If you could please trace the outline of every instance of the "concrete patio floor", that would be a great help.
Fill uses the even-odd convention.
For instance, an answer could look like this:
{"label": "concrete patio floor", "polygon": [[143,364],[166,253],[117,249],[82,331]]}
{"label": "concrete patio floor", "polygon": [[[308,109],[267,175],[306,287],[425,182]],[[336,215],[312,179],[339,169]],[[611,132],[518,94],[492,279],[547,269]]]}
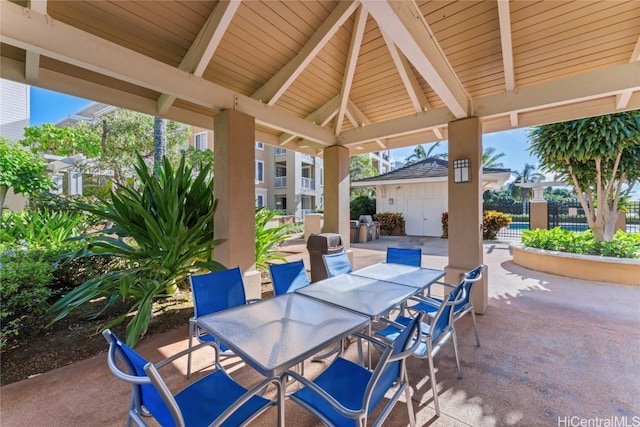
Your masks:
{"label": "concrete patio floor", "polygon": [[[458,341],[464,378],[460,380],[456,376],[452,344],[447,344],[435,359],[436,373],[442,416],[436,419],[426,360],[410,359],[408,364],[413,406],[419,426],[486,426],[509,425],[538,426],[639,426],[640,419],[640,288],[628,286],[578,280],[527,270],[511,262],[508,243],[485,243],[485,262],[489,267],[489,307],[485,315],[477,316],[482,347],[476,347],[470,317],[457,323]],[[108,426],[125,425],[130,388],[108,372],[105,353],[95,357],[0,389],[0,425],[5,426]],[[447,262],[447,242],[438,238],[385,237],[373,242],[353,245],[354,267],[359,268],[384,260],[386,246],[422,246],[424,267],[444,268]],[[177,325],[173,331],[142,341],[137,349],[150,360],[156,361],[187,346],[187,325]],[[286,423],[291,426],[322,426],[318,419],[291,402],[286,402]],[[257,374],[236,358],[229,358],[224,363],[236,379],[248,385],[259,380]],[[186,367],[185,359],[163,369],[163,373],[174,391],[187,384],[183,377]],[[402,401],[394,408],[385,426],[405,426],[409,423],[406,407]],[[196,352],[195,367],[200,370],[194,377],[205,374],[212,356],[211,349]],[[289,259],[309,259],[303,244],[286,247]],[[255,421],[255,426],[274,426],[277,419],[274,407]],[[305,374],[314,375],[322,370],[326,364],[308,362]]]}

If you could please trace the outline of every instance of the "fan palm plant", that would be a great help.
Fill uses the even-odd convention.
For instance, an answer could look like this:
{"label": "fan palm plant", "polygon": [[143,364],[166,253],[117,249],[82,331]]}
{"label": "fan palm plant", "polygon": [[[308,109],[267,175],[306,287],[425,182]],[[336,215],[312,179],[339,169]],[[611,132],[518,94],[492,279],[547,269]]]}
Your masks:
{"label": "fan palm plant", "polygon": [[172,167],[166,157],[155,179],[142,158],[137,156],[136,172],[139,186],[127,185],[111,191],[111,200],[100,206],[82,205],[85,210],[113,223],[112,227],[102,230],[80,251],[73,257],[110,256],[126,259],[129,267],[120,270],[112,271],[91,279],[76,288],[52,305],[49,311],[56,315],[52,323],[63,318],[76,308],[99,297],[105,297],[107,302],[101,311],[92,316],[98,316],[119,299],[133,301],[129,311],[107,324],[104,328],[109,328],[123,321],[128,315],[133,314],[127,326],[127,343],[133,346],[146,331],[152,314],[152,304],[154,300],[170,295],[177,284],[183,282],[189,274],[199,269],[216,270],[225,269],[220,263],[212,260],[213,248],[221,241],[213,239],[214,217],[216,203],[213,193],[213,180],[210,168],[203,168],[194,176],[183,155],[176,169]]}

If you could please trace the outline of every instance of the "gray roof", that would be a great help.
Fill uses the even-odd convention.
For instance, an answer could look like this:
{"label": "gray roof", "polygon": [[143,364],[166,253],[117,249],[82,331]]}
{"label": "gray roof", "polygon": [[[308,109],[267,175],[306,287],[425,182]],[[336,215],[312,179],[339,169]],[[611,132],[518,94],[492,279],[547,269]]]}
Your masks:
{"label": "gray roof", "polygon": [[[391,181],[430,178],[442,178],[447,177],[448,171],[448,161],[434,157],[430,157],[423,160],[410,164],[398,169],[395,169],[387,173],[375,176],[352,181],[358,183],[386,181]],[[483,174],[500,173],[510,173],[511,169],[499,168],[483,168]]]}

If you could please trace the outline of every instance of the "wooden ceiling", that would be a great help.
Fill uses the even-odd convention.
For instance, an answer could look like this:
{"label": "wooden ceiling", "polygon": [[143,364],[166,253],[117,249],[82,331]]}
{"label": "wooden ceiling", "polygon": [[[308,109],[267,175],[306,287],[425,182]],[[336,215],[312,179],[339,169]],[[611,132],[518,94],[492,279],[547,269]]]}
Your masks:
{"label": "wooden ceiling", "polygon": [[484,133],[613,112],[640,108],[640,1],[399,1],[371,0],[353,1],[177,1],[35,0],[0,3],[1,77],[212,129],[212,116],[225,109],[236,109],[256,117],[258,139],[266,143],[320,155],[325,146],[344,144],[355,154],[446,139],[448,121],[474,116],[481,117]]}

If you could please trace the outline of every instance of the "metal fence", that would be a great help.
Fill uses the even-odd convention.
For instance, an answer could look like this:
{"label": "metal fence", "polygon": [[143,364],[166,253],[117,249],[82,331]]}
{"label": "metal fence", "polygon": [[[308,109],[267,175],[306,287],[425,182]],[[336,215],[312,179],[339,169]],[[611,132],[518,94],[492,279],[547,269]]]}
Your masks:
{"label": "metal fence", "polygon": [[500,240],[519,240],[522,234],[522,230],[528,230],[530,227],[529,206],[529,202],[509,202],[505,203],[483,203],[483,211],[496,211],[504,213],[508,215],[512,218],[512,222],[508,227],[504,227],[498,232],[497,237]]}
{"label": "metal fence", "polygon": [[626,231],[629,233],[640,233],[640,201],[633,201],[628,203],[627,202],[626,210],[627,208],[626,217]]}
{"label": "metal fence", "polygon": [[[580,203],[576,202],[548,202],[548,229],[559,227],[566,230],[579,232],[587,230],[589,228],[587,219],[584,211]],[[502,228],[497,235],[498,240],[519,240],[522,234],[522,230],[526,230],[530,229],[529,202],[514,202],[512,203],[483,203],[483,211],[492,210],[508,214],[512,219],[511,224],[507,227]],[[640,233],[640,201],[627,202],[626,209],[626,232],[631,233]]]}

